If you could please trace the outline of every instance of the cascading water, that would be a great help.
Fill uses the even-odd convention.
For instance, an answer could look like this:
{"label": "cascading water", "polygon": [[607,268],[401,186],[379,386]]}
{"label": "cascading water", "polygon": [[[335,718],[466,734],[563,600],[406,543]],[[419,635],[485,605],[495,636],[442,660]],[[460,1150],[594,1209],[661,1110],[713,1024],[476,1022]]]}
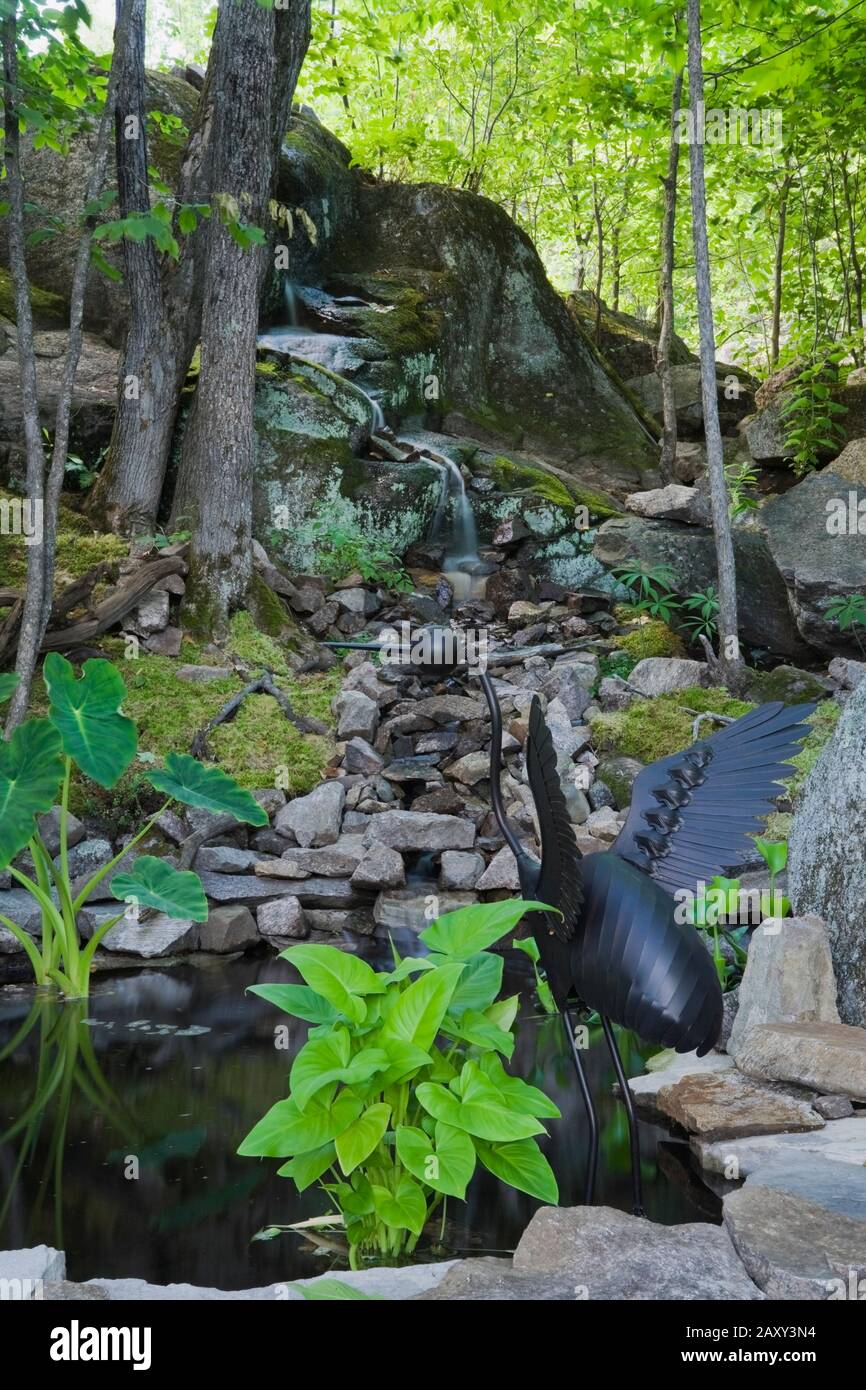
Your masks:
{"label": "cascading water", "polygon": [[[432,449],[424,442],[410,437],[405,441],[415,445],[426,461],[434,464],[442,470],[443,485],[428,534],[428,541],[437,544],[444,543],[443,572],[451,584],[456,599],[484,596],[485,576],[478,552],[478,540],[475,518],[461,469],[454,459],[437,449]],[[449,510],[451,514],[451,529],[446,533]]]}

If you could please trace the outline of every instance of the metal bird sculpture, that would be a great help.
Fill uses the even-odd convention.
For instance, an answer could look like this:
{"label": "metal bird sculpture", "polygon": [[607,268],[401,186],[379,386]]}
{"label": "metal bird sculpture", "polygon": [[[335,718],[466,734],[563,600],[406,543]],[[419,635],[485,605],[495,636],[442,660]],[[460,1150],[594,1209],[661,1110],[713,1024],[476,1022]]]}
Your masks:
{"label": "metal bird sculpture", "polygon": [[[563,1021],[589,1124],[589,1158],[585,1188],[587,1205],[593,1200],[598,1161],[599,1123],[570,1012],[576,1002],[598,1012],[628,1118],[634,1212],[642,1214],[639,1137],[632,1097],[614,1035],[613,1023],[633,1031],[646,1042],[704,1056],[718,1039],[722,1020],[722,993],[712,959],[698,930],[677,915],[674,895],[685,889],[697,896],[699,884],[734,869],[753,852],[752,840],[779,793],[788,760],[797,752],[813,705],[764,704],[684,751],[649,765],[635,778],[629,815],[610,851],[580,856],[559,778],[554,742],[537,697],[532,700],[525,749],[526,766],[540,833],[541,861],[527,853],[508,821],[501,794],[502,718],[495,687],[486,670],[466,672],[479,678],[491,717],[490,781],[493,810],[504,839],[514,853],[523,897],[548,904],[558,913],[532,913],[527,920]],[[459,664],[444,657],[445,641],[434,647],[428,670],[412,667],[421,679],[449,675]],[[375,648],[379,644],[332,644]]]}

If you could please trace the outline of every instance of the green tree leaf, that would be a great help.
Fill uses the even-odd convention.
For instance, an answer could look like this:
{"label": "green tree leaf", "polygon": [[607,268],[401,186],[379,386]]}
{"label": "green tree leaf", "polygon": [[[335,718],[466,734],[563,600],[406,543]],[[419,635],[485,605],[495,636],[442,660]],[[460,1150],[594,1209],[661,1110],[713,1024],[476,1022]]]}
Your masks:
{"label": "green tree leaf", "polygon": [[215,813],[230,814],[240,821],[256,826],[268,825],[267,812],[255,801],[250,792],[240,787],[233,779],[216,767],[207,767],[188,755],[171,753],[166,757],[165,768],[151,773],[148,779],[156,789],[184,804],[207,810]]}
{"label": "green tree leaf", "polygon": [[36,719],[19,725],[8,742],[0,741],[0,869],[4,869],[28,843],[35,831],[35,817],[50,810],[57,797],[64,770],[61,754],[61,739],[55,727],[47,719]]}
{"label": "green tree leaf", "polygon": [[355,1120],[363,1108],[363,1100],[349,1091],[344,1091],[328,1103],[323,1099],[316,1098],[303,1113],[291,1098],[277,1102],[253,1128],[236,1151],[243,1156],[280,1158],[291,1157],[319,1149],[333,1140]]}
{"label": "green tree leaf", "polygon": [[464,967],[461,963],[449,963],[423,975],[409,986],[399,997],[383,1025],[382,1038],[397,1038],[425,1050],[432,1046]]}
{"label": "green tree leaf", "polygon": [[338,1159],[343,1172],[348,1175],[356,1168],[373,1152],[387,1129],[392,1107],[381,1102],[368,1108],[341,1133],[336,1136],[335,1145]]}
{"label": "green tree leaf", "polygon": [[335,1021],[338,1016],[337,1011],[329,1002],[307,986],[275,984],[249,986],[247,992],[259,996],[288,1014],[315,1024],[329,1024]]}
{"label": "green tree leaf", "polygon": [[418,1127],[399,1126],[396,1131],[397,1154],[406,1169],[421,1181],[441,1193],[463,1199],[476,1165],[476,1156],[473,1142],[466,1133],[440,1121],[436,1123],[434,1140]]}
{"label": "green tree leaf", "polygon": [[492,945],[513,928],[526,913],[532,911],[556,911],[546,905],[521,899],[513,899],[495,903],[477,904],[457,909],[440,917],[421,933],[420,937],[430,951],[437,952],[453,960],[467,961],[473,956]]}
{"label": "green tree leaf", "polygon": [[478,1138],[474,1143],[479,1160],[493,1174],[507,1184],[546,1203],[557,1204],[559,1200],[558,1186],[553,1171],[533,1139],[529,1138],[509,1143],[489,1143]]}
{"label": "green tree leaf", "polygon": [[110,883],[110,891],[115,898],[121,901],[135,900],[139,906],[155,908],[172,918],[205,922],[208,916],[208,904],[198,875],[191,871],[179,871],[166,861],[155,856],[144,855],[138,858],[129,872],[116,875]]}
{"label": "green tree leaf", "polygon": [[[321,1277],[311,1284],[291,1283],[285,1286],[302,1295],[306,1301],[385,1301],[383,1295],[368,1293],[354,1286],[333,1278]],[[256,0],[263,8],[272,3],[272,0]]]}
{"label": "green tree leaf", "polygon": [[483,1011],[494,1002],[501,988],[504,965],[504,956],[482,951],[468,960],[463,974],[451,999],[448,1012],[452,1015],[458,1015],[467,1010]]}
{"label": "green tree leaf", "polygon": [[295,1156],[277,1170],[279,1176],[290,1177],[294,1180],[298,1192],[303,1192],[321,1177],[336,1161],[336,1151],[333,1140],[319,1148]]}
{"label": "green tree leaf", "polygon": [[73,759],[83,773],[105,789],[113,787],[133,760],[137,747],[137,733],[134,722],[118,712],[127,691],[116,667],[106,660],[92,659],[83,662],[81,679],[76,678],[73,666],[57,652],[51,652],[44,659],[43,674],[50,701],[49,717],[60,734],[64,753]]}

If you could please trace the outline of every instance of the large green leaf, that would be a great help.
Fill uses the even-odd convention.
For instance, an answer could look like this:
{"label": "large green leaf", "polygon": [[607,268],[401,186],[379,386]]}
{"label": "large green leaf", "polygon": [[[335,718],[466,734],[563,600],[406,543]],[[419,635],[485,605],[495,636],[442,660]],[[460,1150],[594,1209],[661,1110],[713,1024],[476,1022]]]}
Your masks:
{"label": "large green leaf", "polygon": [[302,1154],[298,1154],[278,1169],[278,1176],[291,1177],[294,1181],[298,1192],[303,1192],[321,1177],[336,1161],[336,1152],[333,1140],[321,1147]]}
{"label": "large green leaf", "polygon": [[58,653],[52,652],[45,657],[43,674],[50,701],[49,717],[60,734],[64,753],[73,759],[83,773],[105,789],[113,787],[133,760],[137,747],[136,724],[118,711],[127,692],[120,674],[109,661],[91,658],[83,664],[81,677],[77,678],[71,664]]}
{"label": "large green leaf", "polygon": [[268,822],[267,813],[255,800],[250,792],[240,787],[233,779],[216,767],[207,767],[187,754],[169,753],[166,758],[165,767],[150,774],[148,779],[156,789],[184,804],[221,814],[230,814],[240,821],[256,826],[265,826]]}
{"label": "large green leaf", "polygon": [[461,963],[449,963],[425,974],[415,981],[401,994],[383,1026],[383,1039],[390,1037],[410,1043],[427,1051],[432,1045],[464,968]]}
{"label": "large green leaf", "polygon": [[440,953],[454,960],[468,961],[471,957],[491,946],[514,927],[527,912],[538,910],[551,911],[545,904],[520,899],[512,899],[499,902],[473,905],[457,909],[440,917],[419,935],[430,951]]}
{"label": "large green leaf", "polygon": [[326,999],[342,1014],[356,1024],[363,1022],[366,1015],[366,1007],[363,996],[381,993],[385,987],[383,980],[366,962],[335,947],[324,945],[301,945],[289,948],[280,954],[295,967],[309,986]]}
{"label": "large green leaf", "polygon": [[390,1065],[381,1079],[382,1088],[408,1079],[423,1067],[431,1065],[433,1059],[431,1053],[401,1039],[381,1035],[379,1040],[389,1060]]}
{"label": "large green leaf", "polygon": [[534,1139],[528,1138],[512,1143],[489,1143],[476,1138],[475,1147],[481,1163],[500,1180],[517,1189],[550,1204],[557,1204],[559,1200],[558,1186],[553,1172]]}
{"label": "large green leaf", "polygon": [[368,1157],[378,1145],[387,1128],[391,1113],[391,1107],[383,1103],[378,1103],[368,1108],[341,1133],[336,1136],[335,1145],[338,1159],[343,1172],[348,1175]]}
{"label": "large green leaf", "polygon": [[19,677],[14,673],[4,673],[0,675],[0,705],[9,699],[19,684]]}
{"label": "large green leaf", "polygon": [[449,1014],[443,1022],[442,1029],[444,1034],[470,1043],[486,1050],[493,1049],[510,1058],[514,1050],[515,1040],[512,1034],[501,1029],[482,1013],[476,1010],[467,1009],[456,1019]]}
{"label": "large green leaf", "polygon": [[542,1117],[559,1118],[561,1113],[557,1105],[541,1090],[506,1072],[501,1060],[494,1052],[482,1058],[479,1063],[480,1069],[492,1084],[504,1097],[508,1107],[520,1113]]}
{"label": "large green leaf", "polygon": [[308,1040],[295,1059],[290,1076],[290,1091],[300,1109],[305,1110],[308,1103],[324,1086],[338,1081],[350,1085],[363,1084],[375,1074],[386,1070],[390,1064],[388,1054],[381,1049],[366,1048],[350,1058],[350,1035],[345,1028],[332,1029],[325,1035]]}
{"label": "large green leaf", "polygon": [[400,1125],[396,1131],[397,1154],[406,1169],[417,1178],[438,1192],[463,1199],[476,1165],[475,1146],[467,1134],[440,1121],[436,1123],[434,1139],[418,1128]]}
{"label": "large green leaf", "polygon": [[416,1090],[417,1099],[424,1109],[435,1118],[477,1137],[496,1142],[510,1142],[544,1132],[543,1126],[533,1117],[509,1110],[503,1096],[479,1072],[478,1077],[468,1083],[465,1096],[456,1095],[454,1091],[436,1083],[421,1083]]}
{"label": "large green leaf", "polygon": [[179,871],[163,859],[145,855],[138,858],[129,872],[116,875],[110,883],[110,891],[115,898],[121,901],[135,900],[139,906],[155,908],[172,918],[205,922],[208,916],[208,904],[198,875],[191,871]]}
{"label": "large green leaf", "polygon": [[396,1192],[377,1185],[373,1186],[376,1215],[387,1226],[398,1229],[408,1229],[413,1235],[420,1235],[426,1221],[427,1204],[422,1190],[413,1178],[405,1174],[399,1180]]}
{"label": "large green leaf", "polygon": [[55,802],[64,771],[59,733],[47,719],[36,719],[20,724],[8,742],[0,742],[0,869],[5,869],[34,835],[35,817],[48,811]]}
{"label": "large green leaf", "polygon": [[501,988],[504,965],[504,956],[482,951],[467,961],[465,970],[452,997],[449,1007],[449,1014],[457,1015],[468,1009],[483,1011],[495,1000]]}
{"label": "large green leaf", "polygon": [[286,1287],[301,1294],[306,1301],[385,1301],[384,1296],[365,1292],[361,1289],[336,1279],[325,1277],[318,1277],[315,1282],[310,1284],[290,1283]]}
{"label": "large green leaf", "polygon": [[356,1119],[363,1107],[363,1100],[349,1091],[344,1091],[328,1103],[319,1099],[312,1101],[303,1113],[292,1098],[277,1102],[253,1128],[238,1148],[238,1154],[245,1156],[284,1158],[306,1153],[321,1148],[343,1131]]}
{"label": "large green leaf", "polygon": [[337,1017],[337,1012],[329,1002],[307,986],[279,984],[265,984],[248,987],[247,992],[257,995],[290,1015],[318,1025],[333,1023]]}

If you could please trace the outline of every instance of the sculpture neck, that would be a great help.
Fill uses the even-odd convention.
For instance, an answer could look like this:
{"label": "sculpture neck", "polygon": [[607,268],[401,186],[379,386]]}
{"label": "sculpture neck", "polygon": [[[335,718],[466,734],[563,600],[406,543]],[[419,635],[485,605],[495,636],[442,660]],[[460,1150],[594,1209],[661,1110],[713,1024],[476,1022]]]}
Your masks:
{"label": "sculpture neck", "polygon": [[518,861],[526,860],[528,856],[508,823],[502,798],[501,786],[502,721],[498,699],[491,680],[486,671],[479,671],[479,678],[490,713],[492,731],[490,757],[490,775],[491,797],[494,815],[506,842]]}

